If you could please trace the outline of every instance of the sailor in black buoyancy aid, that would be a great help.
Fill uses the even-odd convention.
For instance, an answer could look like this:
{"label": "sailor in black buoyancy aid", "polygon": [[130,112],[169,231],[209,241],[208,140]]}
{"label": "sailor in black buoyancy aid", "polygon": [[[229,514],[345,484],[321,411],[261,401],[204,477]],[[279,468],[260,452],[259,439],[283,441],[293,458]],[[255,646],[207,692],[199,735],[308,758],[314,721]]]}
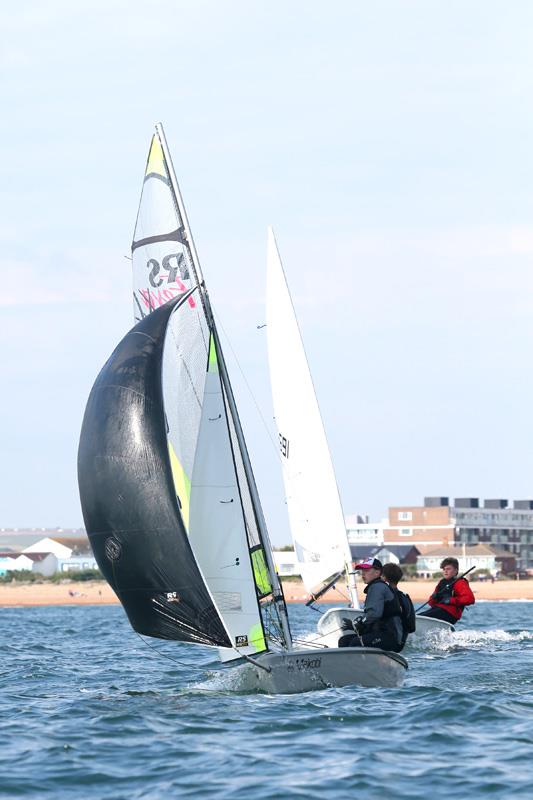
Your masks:
{"label": "sailor in black buoyancy aid", "polygon": [[355,647],[359,646],[372,647],[398,652],[402,649],[403,628],[401,622],[401,609],[398,599],[386,583],[381,580],[382,564],[378,559],[370,558],[354,567],[361,572],[366,586],[364,592],[366,597],[362,616],[353,622],[347,619],[343,621],[341,637],[338,644],[339,647]]}
{"label": "sailor in black buoyancy aid", "polygon": [[386,581],[389,587],[397,597],[399,601],[401,609],[401,618],[403,634],[402,635],[402,650],[410,633],[414,633],[416,629],[416,613],[413,604],[409,595],[401,591],[398,587],[398,583],[403,577],[403,571],[398,564],[390,563],[384,565],[381,576],[382,580]]}

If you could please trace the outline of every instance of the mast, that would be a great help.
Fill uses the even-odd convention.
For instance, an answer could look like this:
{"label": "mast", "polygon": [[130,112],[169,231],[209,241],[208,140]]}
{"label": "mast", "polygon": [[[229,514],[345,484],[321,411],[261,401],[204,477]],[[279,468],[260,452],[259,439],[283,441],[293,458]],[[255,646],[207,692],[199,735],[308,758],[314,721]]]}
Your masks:
{"label": "mast", "polygon": [[292,639],[282,589],[275,568],[267,529],[243,432],[216,326],[198,255],[174,168],[162,124],[157,122],[156,129],[167,165],[170,180],[179,214],[182,219],[192,262],[191,266],[197,283],[200,287],[200,293],[208,321],[216,341],[219,360],[220,374],[227,397],[243,461],[246,478],[251,496],[259,532],[263,547],[268,571],[273,591],[273,599],[278,611],[286,646],[289,651],[292,647]]}
{"label": "mast", "polygon": [[361,608],[358,597],[355,572],[353,568],[353,561],[348,539],[346,536],[347,552],[345,558],[347,559],[346,564],[346,576],[348,585],[348,589],[352,606],[355,610]]}

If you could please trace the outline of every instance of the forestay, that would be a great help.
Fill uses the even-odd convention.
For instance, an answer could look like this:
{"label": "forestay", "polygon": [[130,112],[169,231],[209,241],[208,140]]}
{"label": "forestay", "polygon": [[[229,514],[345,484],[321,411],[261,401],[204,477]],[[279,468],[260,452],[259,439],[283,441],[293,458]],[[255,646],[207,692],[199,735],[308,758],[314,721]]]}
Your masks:
{"label": "forestay", "polygon": [[270,377],[290,526],[303,581],[309,593],[332,574],[343,570],[351,561],[343,514],[330,454],[306,356],[288,287],[272,230],[269,228],[267,272],[267,334]]}

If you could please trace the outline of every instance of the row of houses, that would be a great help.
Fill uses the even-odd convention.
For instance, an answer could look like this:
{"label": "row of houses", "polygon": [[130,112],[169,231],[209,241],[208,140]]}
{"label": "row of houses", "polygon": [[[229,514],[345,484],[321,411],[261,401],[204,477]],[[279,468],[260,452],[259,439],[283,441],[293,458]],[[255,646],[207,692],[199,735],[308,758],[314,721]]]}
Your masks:
{"label": "row of houses", "polygon": [[[56,573],[66,573],[90,569],[98,569],[85,532],[75,531],[76,535],[56,535],[56,531],[47,531],[43,529],[35,531],[21,530],[23,531],[2,529],[0,533],[0,577],[10,571],[27,570],[46,576],[50,576]],[[66,533],[59,528],[59,534]],[[43,532],[53,534],[43,536]]]}
{"label": "row of houses", "polygon": [[[391,563],[414,566],[418,577],[430,577],[439,572],[441,560],[452,555],[458,560],[460,574],[474,567],[476,571],[495,577],[501,574],[516,573],[516,559],[507,552],[495,550],[483,544],[457,547],[443,546],[427,548],[422,547],[423,553],[417,546],[411,545],[351,545],[350,549],[354,564],[369,557],[378,558],[383,564]],[[278,573],[282,577],[296,576],[300,574],[296,555],[293,549],[274,550],[274,559]]]}

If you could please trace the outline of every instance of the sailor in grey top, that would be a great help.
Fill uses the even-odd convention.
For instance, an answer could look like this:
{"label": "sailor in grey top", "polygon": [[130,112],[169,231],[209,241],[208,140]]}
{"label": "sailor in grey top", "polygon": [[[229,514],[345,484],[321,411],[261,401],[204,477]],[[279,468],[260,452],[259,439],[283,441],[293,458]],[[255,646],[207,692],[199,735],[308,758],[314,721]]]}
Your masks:
{"label": "sailor in grey top", "polygon": [[360,569],[366,586],[364,590],[366,597],[362,616],[353,622],[347,619],[343,621],[342,635],[339,641],[339,647],[355,647],[359,646],[372,647],[398,652],[402,647],[402,636],[401,609],[398,599],[386,583],[381,580],[382,563],[378,560],[371,558],[356,565],[355,569]]}

